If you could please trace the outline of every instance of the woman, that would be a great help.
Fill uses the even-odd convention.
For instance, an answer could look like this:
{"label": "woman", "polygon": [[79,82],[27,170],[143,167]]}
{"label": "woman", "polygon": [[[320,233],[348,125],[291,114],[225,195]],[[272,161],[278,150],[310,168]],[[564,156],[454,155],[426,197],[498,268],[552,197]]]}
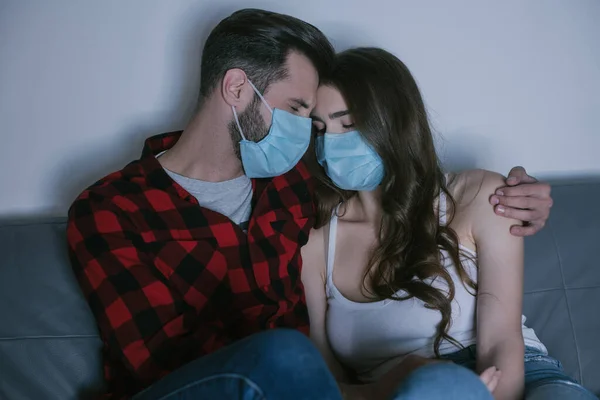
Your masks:
{"label": "woman", "polygon": [[312,118],[317,135],[316,155],[326,174],[318,188],[318,222],[303,252],[303,277],[311,321],[311,335],[339,381],[367,383],[372,397],[392,393],[391,388],[415,367],[430,359],[450,360],[480,372],[496,368],[501,371],[486,381],[496,399],[541,398],[596,398],[564,374],[558,361],[548,357],[546,349],[533,332],[522,324],[523,239],[509,234],[510,226],[521,222],[497,216],[489,204],[489,197],[505,183],[503,177],[491,172],[478,170],[446,175],[441,170],[420,92],[411,74],[402,62],[383,49],[361,48],[339,53],[331,80],[321,85]]}

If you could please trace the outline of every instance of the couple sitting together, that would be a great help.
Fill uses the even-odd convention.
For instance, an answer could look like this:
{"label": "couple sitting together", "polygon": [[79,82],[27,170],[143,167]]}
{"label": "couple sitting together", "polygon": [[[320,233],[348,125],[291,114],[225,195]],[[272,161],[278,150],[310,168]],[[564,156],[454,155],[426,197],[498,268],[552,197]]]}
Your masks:
{"label": "couple sitting together", "polygon": [[521,399],[591,399],[596,398],[563,372],[521,316],[523,289],[523,237],[542,229],[552,203],[549,186],[529,177],[522,168],[514,168],[507,181],[497,173],[479,170],[445,174],[440,166],[422,97],[411,73],[397,57],[379,48],[355,48],[337,54],[318,28],[290,16],[247,8],[224,19],[210,33],[203,50],[199,109],[185,130],[148,138],[140,158],[93,184],[78,197],[69,211],[68,240],[73,269],[97,321],[104,344],[105,371],[110,397],[137,399]]}

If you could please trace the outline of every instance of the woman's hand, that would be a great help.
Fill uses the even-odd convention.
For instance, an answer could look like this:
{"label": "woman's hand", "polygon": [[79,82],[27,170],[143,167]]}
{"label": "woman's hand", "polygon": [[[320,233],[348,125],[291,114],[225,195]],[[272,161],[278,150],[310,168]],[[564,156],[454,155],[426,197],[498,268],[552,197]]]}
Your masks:
{"label": "woman's hand", "polygon": [[480,374],[480,378],[485,385],[492,394],[499,383],[501,376],[501,371],[494,366],[488,368]]}
{"label": "woman's hand", "polygon": [[[354,385],[340,384],[340,386],[344,400],[374,400],[387,399],[410,373],[421,367],[429,364],[442,363],[451,363],[451,361],[431,358],[426,358],[414,355],[409,355],[402,362],[391,370],[377,382],[370,384]],[[492,394],[501,379],[501,371],[493,366],[484,371],[478,376]]]}
{"label": "woman's hand", "polygon": [[[486,386],[492,394],[499,382],[501,377],[501,371],[494,366],[492,366],[483,371],[479,376],[481,380]],[[407,360],[405,360],[405,367],[408,366],[408,372],[412,372],[417,368],[428,364],[444,362],[447,363],[452,361],[436,359],[429,359],[417,356],[409,356]]]}

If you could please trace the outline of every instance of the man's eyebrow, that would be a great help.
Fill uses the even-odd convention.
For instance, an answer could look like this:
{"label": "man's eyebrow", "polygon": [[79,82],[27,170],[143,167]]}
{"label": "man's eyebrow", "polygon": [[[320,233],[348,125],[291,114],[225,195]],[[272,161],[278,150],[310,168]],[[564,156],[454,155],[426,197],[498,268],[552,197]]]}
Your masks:
{"label": "man's eyebrow", "polygon": [[301,107],[307,109],[309,109],[309,107],[307,103],[302,99],[298,98],[294,98],[290,100],[294,102],[297,104]]}
{"label": "man's eyebrow", "polygon": [[349,110],[342,110],[344,111],[339,111],[329,114],[330,119],[334,119],[339,118],[341,117],[349,114]]}

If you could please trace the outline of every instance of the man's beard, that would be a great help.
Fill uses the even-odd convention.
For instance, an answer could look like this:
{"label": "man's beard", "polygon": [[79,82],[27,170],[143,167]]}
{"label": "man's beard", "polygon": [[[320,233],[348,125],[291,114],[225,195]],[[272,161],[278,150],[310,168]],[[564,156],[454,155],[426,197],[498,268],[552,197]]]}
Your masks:
{"label": "man's beard", "polygon": [[[268,134],[269,128],[265,122],[260,112],[260,107],[262,103],[258,96],[255,96],[253,101],[246,108],[242,113],[238,114],[238,118],[243,134],[247,140],[257,142],[264,138]],[[239,143],[242,138],[234,118],[228,126],[235,154],[241,161],[240,145]]]}

